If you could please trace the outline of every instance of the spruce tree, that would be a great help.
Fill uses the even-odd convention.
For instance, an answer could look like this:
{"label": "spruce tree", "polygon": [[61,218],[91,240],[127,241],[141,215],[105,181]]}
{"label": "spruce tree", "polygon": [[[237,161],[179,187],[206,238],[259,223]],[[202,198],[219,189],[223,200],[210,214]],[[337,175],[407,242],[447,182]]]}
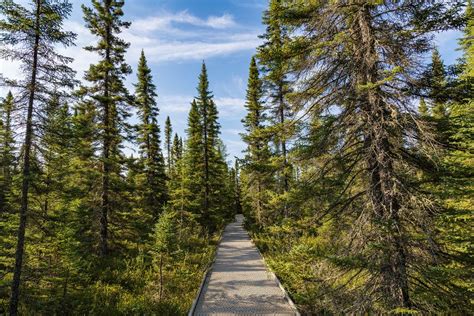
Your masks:
{"label": "spruce tree", "polygon": [[[219,133],[218,112],[211,93],[209,89],[209,83],[205,64],[203,63],[200,75],[199,74],[198,96],[192,103],[188,118],[188,122],[186,148],[183,159],[185,167],[183,180],[184,186],[191,195],[193,203],[189,205],[189,209],[194,213],[199,215],[201,224],[208,229],[209,232],[214,232],[217,227],[222,224],[228,204],[223,202],[221,198],[228,197],[225,193],[226,188],[222,185],[226,179],[227,173],[227,168],[221,148],[221,142],[219,138]],[[182,146],[180,140],[179,145],[181,151]]]}
{"label": "spruce tree", "polygon": [[447,120],[446,141],[448,145],[443,153],[441,164],[442,170],[441,176],[437,178],[436,185],[428,188],[434,190],[441,201],[444,210],[439,217],[437,228],[442,233],[440,242],[445,250],[449,259],[444,265],[445,271],[444,275],[449,281],[441,280],[442,284],[453,282],[457,285],[450,291],[455,293],[459,302],[465,300],[464,306],[456,307],[463,313],[468,313],[472,306],[468,301],[470,285],[468,281],[469,267],[471,263],[472,243],[471,239],[473,223],[474,201],[472,193],[474,189],[474,143],[471,138],[474,133],[474,102],[471,96],[474,80],[474,55],[472,34],[474,34],[474,16],[472,2],[468,0],[466,8],[466,18],[467,24],[464,30],[464,36],[460,39],[460,44],[463,54],[457,66],[460,71],[452,87],[457,94],[453,100],[449,100],[450,106],[449,116]]}
{"label": "spruce tree", "polygon": [[[70,166],[72,134],[69,107],[66,100],[56,94],[51,96],[45,107],[45,115],[41,117],[41,136],[37,144],[33,162],[35,176],[31,178],[32,187],[30,193],[34,198],[30,203],[30,212],[35,219],[34,224],[30,226],[30,232],[29,237],[30,245],[35,251],[27,255],[28,273],[33,276],[33,282],[27,280],[24,285],[31,290],[30,295],[39,306],[28,303],[28,309],[33,308],[38,313],[54,314],[61,310],[62,297],[58,294],[52,294],[62,292],[64,285],[68,282],[67,277],[66,250],[64,236],[65,227],[68,223],[70,211],[65,200],[68,175],[71,170]],[[42,284],[53,292],[47,298],[41,295],[43,288],[36,284]]]}
{"label": "spruce tree", "polygon": [[210,156],[213,155],[214,148],[215,134],[212,128],[217,119],[215,115],[214,107],[215,107],[212,100],[213,96],[209,89],[209,83],[205,64],[203,62],[201,72],[199,76],[198,95],[196,103],[202,126],[202,136],[203,156],[204,164],[203,173],[204,177],[203,181],[204,185],[203,210],[204,218],[203,217],[204,222],[209,222],[210,219],[206,218],[208,216],[210,207],[209,203],[211,191],[210,184]]}
{"label": "spruce tree", "polygon": [[191,103],[191,108],[188,117],[188,126],[186,130],[187,136],[185,153],[183,159],[185,160],[184,165],[184,172],[185,174],[182,180],[185,187],[190,193],[192,197],[192,204],[189,205],[187,211],[204,216],[203,202],[203,193],[205,181],[204,172],[203,137],[202,138],[203,127],[197,103],[195,100]]}
{"label": "spruce tree", "polygon": [[428,74],[428,81],[429,89],[428,93],[432,104],[432,114],[434,118],[440,120],[446,118],[447,114],[446,101],[447,101],[446,96],[447,96],[446,89],[447,82],[446,81],[446,70],[440,55],[438,49],[434,49],[432,53],[432,60],[430,65],[427,66],[429,67]]}
{"label": "spruce tree", "polygon": [[170,175],[171,171],[173,165],[172,150],[172,135],[173,133],[171,121],[169,116],[167,116],[165,124],[165,144],[167,152],[167,169]]}
{"label": "spruce tree", "polygon": [[15,141],[13,137],[12,124],[12,116],[15,106],[14,98],[12,93],[8,92],[7,96],[0,105],[0,157],[1,161],[0,166],[0,209],[5,213],[11,211],[10,201],[12,192],[12,176],[13,176]]}
{"label": "spruce tree", "polygon": [[99,247],[99,253],[102,257],[107,255],[109,248],[109,216],[113,210],[112,205],[119,200],[118,192],[123,159],[120,147],[124,137],[124,133],[128,127],[125,120],[129,115],[130,95],[124,84],[125,77],[131,73],[131,67],[125,63],[125,54],[129,44],[119,37],[122,30],[129,27],[131,23],[122,21],[124,1],[103,0],[105,1],[92,0],[92,8],[82,6],[85,22],[92,35],[96,36],[98,40],[97,45],[84,47],[87,51],[97,53],[100,57],[100,61],[96,65],[91,65],[83,78],[91,84],[82,90],[95,103],[100,120],[98,127],[100,131],[101,155],[101,172],[102,176],[100,192],[101,198],[99,226],[99,234],[100,238]]}
{"label": "spruce tree", "polygon": [[21,98],[21,106],[26,108],[26,115],[22,122],[25,128],[23,147],[23,157],[21,174],[22,178],[21,191],[20,221],[18,231],[18,240],[15,258],[15,265],[10,302],[10,315],[16,315],[18,311],[20,284],[24,253],[26,228],[29,205],[28,193],[30,189],[31,169],[31,159],[35,130],[35,123],[37,119],[37,113],[41,113],[44,102],[55,87],[71,87],[73,83],[74,73],[68,65],[72,60],[57,53],[56,49],[58,45],[67,47],[72,45],[75,38],[75,34],[63,30],[63,22],[70,15],[71,5],[68,1],[36,0],[28,7],[24,7],[9,0],[0,1],[0,11],[3,16],[0,25],[0,41],[5,45],[0,51],[0,58],[18,61],[22,64],[22,78],[18,80],[7,80],[7,84],[15,88],[19,95],[26,96]]}
{"label": "spruce tree", "polygon": [[245,198],[250,201],[249,210],[256,222],[260,225],[267,222],[265,211],[268,207],[269,196],[267,191],[271,182],[271,175],[270,160],[271,156],[265,129],[264,124],[267,119],[262,102],[263,93],[262,88],[262,83],[260,79],[256,61],[253,56],[250,65],[246,101],[246,106],[247,114],[243,122],[246,132],[242,137],[247,146],[245,161],[245,172],[246,176],[245,191]]}
{"label": "spruce tree", "polygon": [[[282,16],[284,13],[284,6],[281,0],[271,0],[268,9],[264,14],[263,23],[267,26],[265,34],[261,36],[264,40],[264,44],[259,47],[258,54],[259,63],[263,71],[263,80],[265,92],[268,97],[271,116],[269,118],[274,125],[271,132],[273,133],[273,141],[278,151],[273,158],[280,177],[281,188],[280,192],[288,192],[290,185],[292,172],[288,156],[289,149],[288,142],[291,138],[292,134],[287,121],[292,117],[289,103],[287,99],[288,95],[291,91],[288,78],[289,66],[288,59],[285,55],[285,44],[288,42],[289,30],[288,26],[282,23]],[[282,212],[287,213],[286,206]]]}
{"label": "spruce tree", "polygon": [[66,181],[65,192],[65,201],[70,210],[65,228],[66,238],[74,242],[68,243],[69,260],[82,271],[86,274],[91,273],[93,268],[88,262],[93,262],[96,246],[100,242],[96,230],[96,214],[99,203],[97,194],[101,180],[101,170],[97,167],[99,163],[99,148],[97,143],[99,118],[95,102],[87,99],[80,99],[74,106],[74,113],[71,119],[71,134],[74,135],[71,143],[70,168]]}
{"label": "spruce tree", "polygon": [[138,115],[141,121],[138,126],[139,135],[138,140],[146,182],[140,185],[144,193],[144,205],[145,211],[156,219],[161,211],[161,208],[164,204],[166,200],[166,179],[163,156],[161,151],[160,142],[160,129],[157,122],[157,118],[159,111],[155,100],[157,96],[155,87],[151,73],[151,69],[148,67],[146,58],[144,52],[142,51],[137,70],[138,83],[135,85],[136,93],[135,101],[138,109]]}
{"label": "spruce tree", "polygon": [[[16,145],[12,128],[13,124],[13,113],[15,110],[15,101],[10,91],[4,100],[0,101],[0,245],[0,274],[5,276],[12,272],[14,263],[15,245],[15,236],[17,228],[17,218],[15,210],[17,209],[16,189],[15,180],[17,173]],[[4,288],[0,290],[0,305],[5,306],[5,310],[0,306],[0,313],[6,313],[7,309],[6,303],[9,296],[8,289]]]}
{"label": "spruce tree", "polygon": [[464,30],[464,34],[460,41],[460,44],[463,51],[463,60],[464,68],[462,73],[461,78],[469,82],[471,89],[473,82],[472,82],[474,75],[474,10],[472,0],[468,0],[466,6],[466,10],[465,15],[467,24]]}
{"label": "spruce tree", "polygon": [[171,159],[174,163],[182,158],[183,151],[182,153],[182,141],[179,137],[177,133],[175,133],[173,140],[171,151]]}
{"label": "spruce tree", "polygon": [[[330,171],[343,167],[340,189],[332,193],[338,197],[335,203],[315,214],[316,219],[326,218],[340,230],[341,240],[346,242],[334,264],[340,270],[346,262],[354,271],[365,271],[368,278],[354,280],[353,287],[360,281],[357,303],[348,303],[345,310],[389,312],[393,311],[408,312],[426,302],[420,292],[436,296],[440,300],[446,299],[429,280],[419,274],[426,266],[439,267],[440,249],[428,241],[435,239],[432,197],[425,195],[416,181],[410,176],[430,165],[429,158],[407,149],[407,141],[415,137],[420,144],[429,141],[424,132],[417,130],[418,118],[411,105],[411,96],[406,95],[411,77],[417,73],[416,60],[428,52],[431,45],[430,32],[449,28],[459,22],[457,10],[462,3],[454,2],[453,7],[440,0],[415,6],[404,2],[369,2],[356,0],[349,3],[329,2],[291,2],[283,17],[284,23],[292,27],[291,42],[288,46],[293,78],[298,78],[298,90],[291,95],[295,108],[302,109],[311,119],[332,113],[332,124],[327,139],[337,140],[319,155],[320,177],[321,185],[330,180]],[[404,29],[403,36],[390,36],[400,31]],[[437,309],[435,303],[428,308]],[[372,294],[367,296],[369,287]]]}
{"label": "spruce tree", "polygon": [[199,83],[197,89],[198,95],[193,106],[195,110],[191,109],[189,121],[188,141],[187,152],[195,151],[198,164],[202,163],[201,167],[197,169],[198,175],[196,175],[202,182],[201,196],[199,198],[201,209],[201,224],[210,231],[214,231],[221,220],[227,205],[222,204],[221,198],[223,197],[222,184],[225,180],[226,172],[223,168],[225,164],[224,158],[219,150],[221,142],[219,138],[220,128],[218,121],[218,113],[216,105],[214,102],[212,93],[209,89],[209,83],[206,65],[203,62],[199,79]]}

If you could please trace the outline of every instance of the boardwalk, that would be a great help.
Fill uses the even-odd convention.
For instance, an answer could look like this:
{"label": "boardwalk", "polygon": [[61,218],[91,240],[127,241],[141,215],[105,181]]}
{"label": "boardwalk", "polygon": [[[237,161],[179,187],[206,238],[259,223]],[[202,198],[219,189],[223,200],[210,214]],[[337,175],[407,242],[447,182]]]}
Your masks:
{"label": "boardwalk", "polygon": [[216,259],[212,268],[206,279],[201,293],[198,299],[194,313],[195,316],[202,315],[297,315],[296,311],[289,303],[274,277],[266,268],[258,251],[251,241],[249,236],[242,226],[242,217],[238,216],[237,221],[227,226],[217,252]]}

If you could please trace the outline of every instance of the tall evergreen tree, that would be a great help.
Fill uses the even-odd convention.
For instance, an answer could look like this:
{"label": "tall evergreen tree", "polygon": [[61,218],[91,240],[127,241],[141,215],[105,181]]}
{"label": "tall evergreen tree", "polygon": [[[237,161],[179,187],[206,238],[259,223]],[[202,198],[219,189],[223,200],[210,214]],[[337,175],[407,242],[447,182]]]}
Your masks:
{"label": "tall evergreen tree", "polygon": [[[13,132],[13,113],[15,109],[15,101],[13,96],[10,91],[4,100],[0,101],[0,245],[0,275],[6,276],[13,270],[14,260],[14,255],[15,235],[17,228],[17,215],[15,211],[17,204],[15,185],[14,179],[17,173],[16,145]],[[9,295],[7,287],[0,290],[0,307],[5,302]],[[4,309],[0,308],[0,313],[6,313],[6,305]]]}
{"label": "tall evergreen tree", "polygon": [[468,0],[466,6],[466,18],[467,24],[464,30],[464,35],[460,41],[461,47],[463,51],[463,58],[465,66],[463,72],[461,76],[464,80],[471,80],[468,82],[472,85],[473,84],[472,79],[474,76],[474,10],[472,0]]}
{"label": "tall evergreen tree", "polygon": [[145,176],[146,180],[142,187],[145,193],[144,200],[144,206],[147,213],[153,215],[153,218],[157,218],[166,200],[166,179],[163,156],[161,151],[160,140],[160,130],[157,121],[157,117],[159,112],[155,98],[157,97],[156,90],[151,73],[151,69],[148,66],[144,52],[142,51],[138,66],[137,76],[139,82],[135,85],[136,91],[136,102],[138,109],[138,114],[141,121],[138,127],[139,134],[138,141],[141,153]]}
{"label": "tall evergreen tree", "polygon": [[204,216],[204,209],[202,209],[203,203],[202,204],[203,191],[205,179],[203,173],[204,167],[203,144],[203,139],[202,135],[203,127],[197,103],[195,100],[191,104],[191,108],[188,117],[188,126],[186,130],[187,135],[186,146],[186,150],[183,159],[185,160],[184,167],[185,175],[182,180],[185,186],[192,196],[192,203],[187,211]]}
{"label": "tall evergreen tree", "polygon": [[[291,110],[287,98],[288,95],[291,91],[288,78],[289,66],[288,59],[285,55],[285,51],[284,47],[289,38],[289,33],[288,26],[282,23],[282,16],[285,12],[282,0],[271,0],[268,9],[264,14],[263,23],[267,26],[265,34],[261,37],[264,39],[264,44],[259,47],[258,54],[259,63],[263,70],[263,79],[265,91],[269,98],[269,107],[271,111],[271,120],[275,125],[272,131],[274,135],[273,139],[278,152],[274,157],[277,169],[280,173],[281,191],[285,192],[289,191],[292,173],[288,155],[288,140],[291,138],[292,134],[287,121],[291,116]],[[285,206],[284,214],[287,211]]]}
{"label": "tall evergreen tree", "polygon": [[210,161],[215,149],[215,143],[218,131],[217,118],[217,111],[212,100],[213,96],[209,89],[209,84],[206,66],[203,62],[199,79],[197,103],[199,113],[202,126],[202,138],[204,167],[203,172],[204,177],[203,181],[204,185],[203,210],[204,218],[205,222],[211,220],[205,218],[208,216],[210,207],[209,203],[211,191],[210,184]]}
{"label": "tall evergreen tree", "polygon": [[109,218],[113,202],[117,200],[113,198],[114,192],[117,193],[116,186],[120,178],[122,158],[120,147],[124,138],[123,134],[128,127],[125,120],[129,115],[130,95],[124,84],[125,77],[131,73],[131,67],[125,63],[125,52],[130,45],[119,37],[122,30],[129,27],[131,23],[122,21],[124,1],[103,0],[105,1],[92,0],[92,8],[82,6],[86,25],[92,34],[98,38],[96,46],[88,46],[84,48],[88,51],[96,53],[100,56],[100,61],[96,65],[91,65],[84,78],[91,84],[82,90],[93,100],[97,107],[100,118],[99,124],[101,149],[101,169],[102,176],[100,192],[101,197],[100,216],[100,232],[99,253],[102,257],[107,255],[109,248]]}
{"label": "tall evergreen tree", "polygon": [[250,65],[246,101],[247,114],[243,122],[246,132],[242,136],[247,145],[245,164],[246,183],[245,196],[250,202],[250,211],[258,224],[262,224],[267,222],[266,214],[264,214],[264,210],[268,208],[268,193],[271,175],[270,160],[271,156],[264,125],[267,118],[264,112],[262,101],[263,92],[256,61],[253,56]]}
{"label": "tall evergreen tree", "polygon": [[447,83],[445,67],[440,55],[438,49],[434,49],[432,55],[432,60],[429,66],[428,75],[429,97],[432,103],[432,113],[435,119],[440,120],[447,117],[447,111],[446,104],[447,98],[446,87]]}
{"label": "tall evergreen tree", "polygon": [[87,99],[81,99],[74,106],[74,113],[71,119],[71,134],[74,135],[71,146],[70,163],[70,171],[67,176],[65,190],[65,204],[69,206],[70,211],[65,229],[65,235],[67,239],[73,241],[68,245],[69,260],[78,270],[88,274],[92,268],[89,263],[93,261],[99,239],[97,233],[96,212],[100,203],[100,197],[96,193],[100,192],[101,170],[97,167],[99,163],[99,144],[97,143],[99,118],[95,102]]}
{"label": "tall evergreen tree", "polygon": [[36,114],[42,111],[41,107],[50,92],[55,90],[51,87],[71,87],[73,83],[74,73],[68,65],[72,60],[57,53],[56,46],[61,45],[66,47],[72,45],[75,38],[75,34],[63,30],[63,22],[71,13],[71,4],[67,1],[43,0],[35,0],[28,9],[10,0],[0,1],[0,11],[3,16],[0,25],[0,41],[5,45],[0,51],[1,58],[19,61],[22,65],[23,78],[19,80],[7,80],[8,84],[18,90],[18,95],[22,96],[22,106],[26,107],[26,117],[22,122],[25,126],[23,149],[20,219],[18,231],[18,240],[15,258],[15,266],[10,303],[10,315],[16,315],[18,311],[20,284],[24,253],[26,227],[29,205],[28,193],[30,188],[31,170],[31,157],[35,122],[37,118]]}
{"label": "tall evergreen tree", "polygon": [[173,165],[172,150],[172,135],[173,133],[171,121],[169,116],[167,116],[165,124],[165,144],[167,152],[167,165],[168,173],[171,173],[172,165]]}
{"label": "tall evergreen tree", "polygon": [[[421,142],[426,142],[425,134],[412,130],[418,125],[417,116],[412,110],[410,97],[404,93],[410,80],[417,72],[415,61],[428,51],[431,45],[429,32],[446,29],[459,22],[456,9],[441,1],[420,4],[414,7],[409,2],[371,2],[354,0],[348,3],[334,2],[294,2],[284,16],[284,20],[294,31],[289,47],[293,74],[298,79],[298,91],[291,96],[296,108],[305,109],[313,118],[329,112],[335,113],[329,136],[338,140],[320,156],[324,167],[320,169],[321,184],[330,173],[326,171],[343,166],[345,176],[336,203],[320,216],[332,213],[331,219],[337,218],[339,227],[347,226],[347,244],[339,254],[342,266],[350,261],[353,269],[368,272],[363,288],[370,289],[371,299],[363,289],[364,294],[347,306],[346,313],[353,307],[359,311],[406,311],[423,304],[419,291],[436,295],[440,301],[445,298],[430,281],[419,274],[427,265],[438,266],[440,251],[428,240],[433,240],[433,208],[429,198],[420,191],[417,183],[407,175],[429,165],[429,159],[407,150],[405,140],[414,136]],[[459,9],[460,2],[452,4]],[[343,217],[348,221],[341,226]]]}
{"label": "tall evergreen tree", "polygon": [[[444,265],[445,273],[451,280],[456,280],[456,288],[457,300],[462,300],[469,296],[470,283],[465,281],[469,279],[469,267],[472,262],[472,235],[474,204],[474,199],[472,193],[474,189],[474,143],[471,138],[474,133],[474,98],[471,97],[473,89],[474,77],[474,49],[473,51],[474,17],[472,2],[468,0],[466,8],[466,18],[467,24],[464,30],[464,35],[459,42],[463,53],[456,68],[460,70],[452,85],[443,91],[447,95],[453,96],[453,100],[448,100],[450,107],[449,116],[445,121],[445,140],[448,145],[443,154],[441,163],[442,169],[441,176],[436,178],[435,186],[430,186],[429,189],[434,190],[442,202],[443,210],[436,226],[441,232],[441,243],[446,250],[446,254],[449,259]],[[458,308],[466,313],[473,305],[466,302],[464,309]],[[453,89],[457,95],[450,95],[448,89]]]}
{"label": "tall evergreen tree", "polygon": [[[34,219],[34,225],[30,225],[30,233],[28,237],[33,252],[28,254],[27,261],[28,273],[34,281],[28,280],[23,284],[30,291],[29,296],[39,305],[35,310],[39,313],[53,314],[61,310],[62,299],[61,295],[51,295],[46,298],[41,295],[43,287],[37,287],[38,283],[49,288],[53,293],[62,291],[67,280],[66,250],[63,231],[69,220],[69,210],[64,205],[66,184],[68,174],[71,170],[70,165],[70,146],[72,139],[69,108],[66,102],[58,94],[53,94],[45,107],[44,115],[41,116],[41,136],[37,143],[33,163],[34,176],[31,180],[32,186],[30,193],[34,198],[30,203],[30,213]],[[31,309],[33,304],[29,303],[27,309]]]}
{"label": "tall evergreen tree", "polygon": [[199,96],[192,102],[189,114],[188,121],[186,148],[183,159],[184,159],[185,169],[183,181],[187,189],[193,197],[193,203],[189,207],[195,215],[199,213],[201,224],[212,232],[221,224],[228,206],[227,204],[222,203],[221,198],[228,196],[224,192],[226,188],[222,186],[227,176],[227,168],[221,148],[221,142],[219,138],[219,133],[218,112],[211,93],[209,89],[209,83],[205,64],[203,62],[197,90]]}
{"label": "tall evergreen tree", "polygon": [[9,202],[11,198],[12,188],[12,178],[13,174],[15,142],[12,129],[12,115],[15,107],[13,94],[9,92],[6,97],[0,105],[0,157],[1,161],[0,166],[0,208],[3,212],[7,212],[11,211],[11,206]]}
{"label": "tall evergreen tree", "polygon": [[175,133],[173,140],[171,151],[171,160],[175,162],[181,159],[183,154],[182,141],[178,135],[179,134]]}

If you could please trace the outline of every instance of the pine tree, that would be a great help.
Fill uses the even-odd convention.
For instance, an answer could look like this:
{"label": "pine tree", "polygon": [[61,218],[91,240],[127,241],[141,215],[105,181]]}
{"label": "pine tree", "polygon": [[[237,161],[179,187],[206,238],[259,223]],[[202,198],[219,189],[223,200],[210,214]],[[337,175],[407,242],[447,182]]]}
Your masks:
{"label": "pine tree", "polygon": [[15,258],[15,266],[10,303],[10,315],[16,315],[18,310],[20,283],[24,254],[26,225],[29,206],[28,192],[30,188],[31,170],[31,157],[33,144],[34,124],[37,118],[35,113],[40,113],[42,103],[48,99],[47,95],[55,89],[51,87],[71,87],[73,83],[74,73],[67,65],[73,60],[56,53],[56,46],[61,45],[66,47],[72,45],[75,38],[75,34],[63,31],[62,26],[63,22],[69,15],[71,11],[71,4],[67,1],[58,2],[51,0],[35,0],[28,9],[9,0],[0,1],[0,11],[4,17],[0,24],[0,37],[4,47],[0,52],[0,58],[22,62],[23,76],[22,80],[7,80],[7,84],[17,89],[19,95],[24,95],[22,106],[26,106],[26,118],[21,122],[25,124],[25,136],[23,145],[22,178],[20,217],[17,248]]}
{"label": "pine tree", "polygon": [[166,201],[166,179],[163,156],[161,151],[160,142],[160,130],[156,120],[159,112],[155,98],[157,97],[156,90],[151,73],[151,69],[148,66],[144,52],[142,51],[138,66],[137,76],[139,82],[135,85],[136,91],[136,102],[138,109],[138,114],[141,121],[138,127],[139,135],[138,139],[146,181],[141,186],[144,193],[144,207],[147,213],[152,215],[155,220],[161,211],[162,207]]}
{"label": "pine tree", "polygon": [[243,139],[247,144],[247,155],[245,159],[245,172],[247,180],[245,184],[245,197],[250,201],[249,209],[258,224],[262,224],[267,222],[266,214],[264,214],[264,210],[268,208],[268,191],[270,182],[269,175],[271,171],[270,167],[270,151],[266,137],[264,124],[267,118],[264,112],[264,108],[261,100],[263,95],[262,86],[255,58],[252,58],[250,65],[246,102],[247,115],[243,121],[244,126],[246,130],[246,134],[242,135]]}
{"label": "pine tree", "polygon": [[129,45],[119,37],[122,30],[129,27],[130,23],[122,21],[124,1],[103,0],[105,1],[92,0],[92,9],[82,5],[86,25],[92,34],[98,37],[98,43],[94,46],[84,47],[88,51],[97,53],[101,59],[97,64],[91,65],[85,76],[85,80],[89,82],[90,86],[83,88],[84,92],[95,102],[100,118],[99,124],[101,149],[101,169],[102,176],[100,192],[101,197],[100,216],[100,236],[99,253],[102,257],[107,255],[109,248],[109,217],[112,210],[112,205],[119,200],[117,193],[119,186],[122,157],[120,147],[124,138],[123,134],[128,127],[125,120],[129,115],[130,96],[124,84],[125,77],[131,73],[131,67],[125,63],[125,53]]}
{"label": "pine tree", "polygon": [[167,152],[167,170],[170,175],[171,171],[173,165],[172,150],[171,151],[172,143],[172,135],[173,133],[171,121],[169,116],[167,116],[165,124],[165,144]]}
{"label": "pine tree", "polygon": [[[288,141],[291,137],[293,132],[289,128],[287,120],[291,117],[291,110],[286,96],[291,92],[288,78],[289,66],[288,59],[285,55],[285,44],[288,40],[289,32],[288,27],[282,23],[281,19],[284,12],[284,7],[281,0],[271,0],[269,6],[268,10],[264,13],[263,22],[267,27],[265,34],[261,36],[264,40],[264,44],[259,47],[258,54],[259,63],[263,70],[263,79],[265,91],[269,98],[269,107],[271,110],[271,120],[275,125],[272,131],[274,135],[273,140],[277,149],[277,152],[274,158],[277,170],[281,173],[281,191],[284,193],[288,191],[290,186],[292,172],[288,156]],[[286,206],[284,206],[284,216],[287,212]]]}

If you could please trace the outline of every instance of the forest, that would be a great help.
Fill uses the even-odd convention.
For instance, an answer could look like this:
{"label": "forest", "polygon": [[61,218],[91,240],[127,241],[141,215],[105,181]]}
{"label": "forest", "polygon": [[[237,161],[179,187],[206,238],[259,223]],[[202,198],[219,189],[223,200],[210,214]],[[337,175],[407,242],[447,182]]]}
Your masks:
{"label": "forest", "polygon": [[[195,98],[190,100],[185,134],[175,132],[171,118],[160,116],[157,88],[144,49],[134,70],[124,58],[131,45],[121,35],[129,26],[123,0],[92,0],[82,7],[83,21],[96,43],[76,48],[95,54],[99,61],[78,75],[61,48],[73,47],[78,36],[65,27],[73,8],[73,0],[0,1],[0,63],[19,62],[22,76],[13,79],[0,74],[0,86],[10,92],[0,96],[0,315],[187,315],[205,272],[213,260],[222,230],[238,214],[244,214],[247,230],[303,315],[438,315],[469,315],[474,313],[473,253],[474,185],[474,14],[472,1],[269,0],[262,18],[265,29],[249,67],[242,135],[246,148],[241,157],[230,161],[221,132],[219,113],[205,61],[196,80]],[[445,65],[433,36],[451,30],[462,32],[457,44],[462,56],[453,65]],[[138,155],[128,153],[126,146],[136,147]],[[134,82],[132,90],[124,83],[129,77]]]}

